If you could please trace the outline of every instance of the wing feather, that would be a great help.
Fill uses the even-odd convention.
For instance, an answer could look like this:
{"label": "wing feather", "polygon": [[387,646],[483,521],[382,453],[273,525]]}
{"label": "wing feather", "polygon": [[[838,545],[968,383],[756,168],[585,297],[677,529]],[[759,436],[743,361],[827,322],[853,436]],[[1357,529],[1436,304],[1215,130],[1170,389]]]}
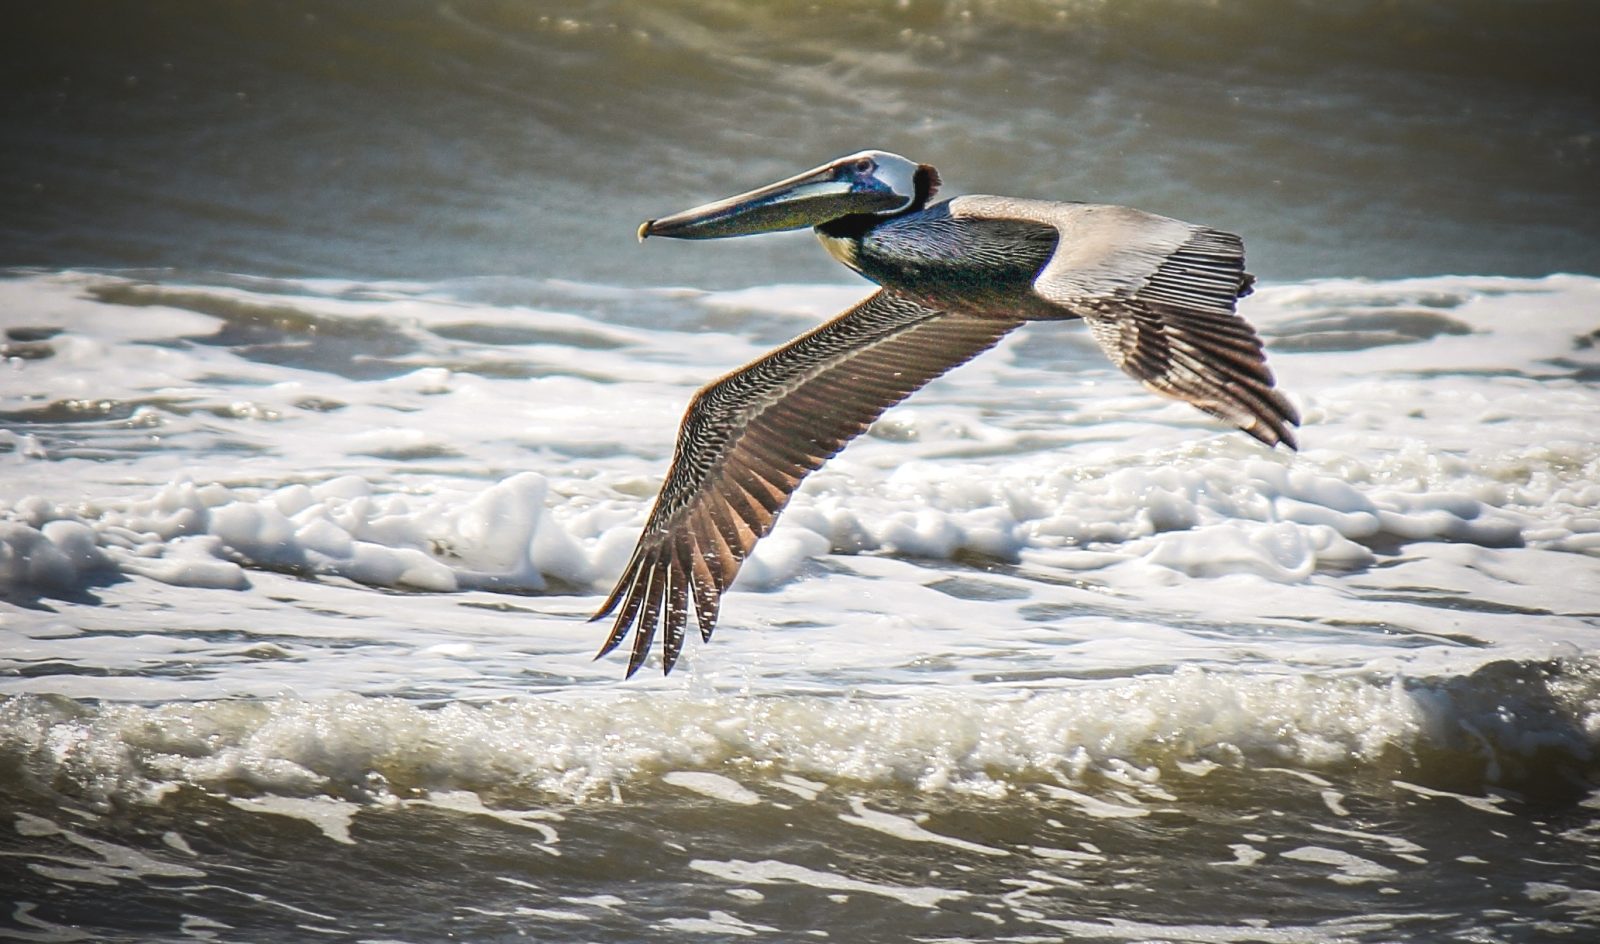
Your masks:
{"label": "wing feather", "polygon": [[639,615],[637,628],[629,661],[628,672],[630,676],[643,664],[659,625],[659,617],[669,581],[670,562],[659,557],[649,561],[649,568],[640,581],[640,586],[645,588],[643,595],[644,606]]}
{"label": "wing feather", "polygon": [[1248,294],[1254,280],[1244,269],[1244,246],[1238,236],[1125,207],[1048,202],[998,197],[962,197],[950,202],[955,217],[1019,219],[1053,227],[1059,237],[1054,252],[1034,281],[1034,290],[1047,301],[1087,321],[1095,340],[1113,362],[1154,392],[1180,399],[1235,425],[1270,446],[1280,442],[1295,449],[1294,426],[1299,424],[1298,412],[1276,387],[1258,335],[1236,311],[1236,300]]}
{"label": "wing feather", "polygon": [[618,612],[600,656],[608,653],[634,632],[628,676],[642,666],[658,628],[663,627],[663,671],[670,671],[680,653],[692,605],[703,638],[710,639],[722,597],[755,543],[768,533],[800,482],[872,424],[882,413],[936,377],[993,346],[1022,319],[943,310],[884,289],[858,305],[811,332],[699,390],[686,413],[665,484],[624,573],[594,619]]}
{"label": "wing feather", "polygon": [[1244,271],[1243,243],[1236,235],[1195,227],[1189,238],[1160,260],[1141,285],[1119,289],[1085,303],[1084,319],[1090,324],[1092,335],[1113,362],[1155,392],[1182,400],[1231,423],[1266,444],[1297,447],[1292,427],[1300,422],[1297,410],[1275,386],[1259,337],[1235,310],[1236,300],[1248,291],[1251,280]]}

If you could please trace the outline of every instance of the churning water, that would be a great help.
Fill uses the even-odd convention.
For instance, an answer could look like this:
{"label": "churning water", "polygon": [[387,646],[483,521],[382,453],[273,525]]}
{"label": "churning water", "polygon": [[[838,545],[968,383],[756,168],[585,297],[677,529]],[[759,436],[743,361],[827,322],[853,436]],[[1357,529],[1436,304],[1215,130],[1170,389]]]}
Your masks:
{"label": "churning water", "polygon": [[[1583,4],[1018,3],[598,3],[561,11],[516,3],[142,6],[137,13],[66,5],[9,13],[0,206],[0,686],[0,941],[1086,940],[1244,942],[1585,939],[1600,917],[1600,243],[1594,14]],[[890,413],[805,485],[726,601],[721,629],[666,678],[590,658],[604,631],[584,621],[622,567],[667,464],[681,411],[697,386],[832,315],[867,292],[803,235],[709,244],[633,244],[636,223],[872,145],[939,165],[948,190],[1126,203],[1243,233],[1262,286],[1241,305],[1306,420],[1300,454],[1276,452],[1137,388],[1074,325],[1032,324]]]}

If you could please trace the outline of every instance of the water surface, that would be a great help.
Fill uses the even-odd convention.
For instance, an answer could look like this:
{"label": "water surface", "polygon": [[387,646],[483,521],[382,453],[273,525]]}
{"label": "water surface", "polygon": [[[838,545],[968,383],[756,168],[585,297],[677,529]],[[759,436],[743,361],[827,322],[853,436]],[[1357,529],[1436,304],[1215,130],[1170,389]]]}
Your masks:
{"label": "water surface", "polygon": [[[1596,737],[1600,727],[1600,380],[1593,14],[1582,4],[998,4],[592,4],[556,12],[515,4],[145,4],[135,13],[67,3],[8,14],[0,260],[0,939],[34,941],[348,940],[1531,941],[1592,937],[1599,925]],[[1032,324],[890,413],[807,483],[741,575],[711,644],[691,643],[672,677],[591,658],[604,629],[584,622],[625,562],[670,457],[677,422],[694,389],[853,303],[867,291],[802,234],[714,244],[634,243],[636,223],[866,146],[888,147],[939,165],[949,190],[1130,203],[1244,233],[1261,288],[1242,305],[1305,420],[1300,454],[1268,450],[1183,405],[1157,400],[1109,366],[1079,326]]]}

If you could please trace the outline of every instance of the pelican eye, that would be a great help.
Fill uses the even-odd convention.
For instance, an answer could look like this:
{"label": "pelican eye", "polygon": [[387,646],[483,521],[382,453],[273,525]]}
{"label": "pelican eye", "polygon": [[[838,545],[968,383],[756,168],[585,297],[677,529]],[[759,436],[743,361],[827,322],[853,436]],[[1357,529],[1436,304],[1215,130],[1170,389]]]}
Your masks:
{"label": "pelican eye", "polygon": [[856,161],[853,169],[860,174],[866,174],[872,172],[876,167],[875,162],[869,158],[861,158]]}

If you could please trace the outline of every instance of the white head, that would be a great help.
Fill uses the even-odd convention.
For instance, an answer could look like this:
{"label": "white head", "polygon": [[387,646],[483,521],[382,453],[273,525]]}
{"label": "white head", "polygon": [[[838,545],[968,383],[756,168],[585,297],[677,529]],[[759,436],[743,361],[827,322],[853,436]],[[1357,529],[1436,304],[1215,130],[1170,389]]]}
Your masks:
{"label": "white head", "polygon": [[866,150],[840,158],[828,166],[850,179],[858,191],[891,194],[903,198],[898,206],[877,212],[882,215],[889,215],[903,211],[918,199],[917,172],[924,167],[900,155],[880,150]]}

